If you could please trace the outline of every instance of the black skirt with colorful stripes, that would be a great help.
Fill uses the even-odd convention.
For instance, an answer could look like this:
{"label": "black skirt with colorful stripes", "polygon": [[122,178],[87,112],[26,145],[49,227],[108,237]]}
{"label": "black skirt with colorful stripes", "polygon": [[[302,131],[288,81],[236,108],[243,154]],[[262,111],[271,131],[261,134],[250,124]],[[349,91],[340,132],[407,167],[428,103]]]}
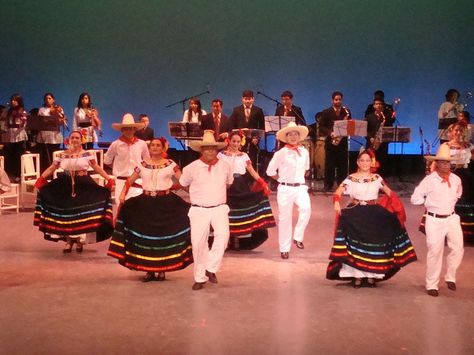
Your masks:
{"label": "black skirt with colorful stripes", "polygon": [[404,266],[417,260],[416,254],[406,231],[400,224],[395,214],[390,212],[378,205],[351,205],[342,210],[338,221],[334,243],[329,257],[331,261],[328,266],[326,277],[331,280],[340,279],[339,272],[343,263],[362,271],[376,273],[385,275],[384,279],[390,278]]}
{"label": "black skirt with colorful stripes", "polygon": [[[250,180],[248,176],[235,174],[232,186],[228,189],[227,198],[227,202],[230,208],[229,215],[230,237],[241,237],[239,240],[240,249],[245,250],[250,250],[257,247],[267,240],[268,236],[267,228],[276,226],[275,221],[269,201],[262,191],[256,192],[251,191],[249,184]],[[243,237],[249,235],[249,237]]]}
{"label": "black skirt with colorful stripes", "polygon": [[113,214],[110,196],[110,192],[107,188],[97,185],[90,176],[76,176],[74,185],[75,197],[72,196],[72,189],[71,176],[63,174],[57,178],[48,183],[38,192],[36,206],[34,216],[34,225],[39,227],[39,230],[45,234],[45,239],[55,241],[59,239],[65,239],[66,236],[72,236],[87,233],[96,233],[95,242],[99,242],[110,238],[113,231]]}
{"label": "black skirt with colorful stripes", "polygon": [[109,248],[108,255],[117,259],[121,265],[130,269],[149,272],[166,272],[184,269],[193,262],[190,234],[190,224],[188,216],[190,205],[173,193],[165,195],[153,197],[144,194],[128,199],[120,209],[116,222],[115,228]]}

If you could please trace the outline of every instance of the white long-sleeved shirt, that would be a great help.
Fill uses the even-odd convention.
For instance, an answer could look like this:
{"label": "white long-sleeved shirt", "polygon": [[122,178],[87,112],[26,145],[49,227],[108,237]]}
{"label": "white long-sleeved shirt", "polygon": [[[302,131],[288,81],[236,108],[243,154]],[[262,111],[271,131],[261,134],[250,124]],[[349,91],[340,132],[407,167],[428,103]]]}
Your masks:
{"label": "white long-sleeved shirt", "polygon": [[134,172],[134,168],[140,164],[143,160],[147,160],[150,157],[147,145],[143,140],[135,138],[132,143],[129,143],[119,138],[119,139],[113,142],[107,151],[104,157],[104,164],[109,165],[113,165],[112,171],[114,176],[119,177],[129,177]]}
{"label": "white long-sleeved shirt", "polygon": [[198,159],[185,167],[179,181],[182,186],[189,186],[189,193],[191,204],[208,207],[215,206],[226,203],[227,185],[231,185],[233,182],[233,176],[231,166],[226,162],[222,160],[218,160],[217,163],[211,166]]}
{"label": "white long-sleeved shirt", "polygon": [[285,147],[274,153],[274,155],[269,164],[266,171],[268,176],[274,176],[278,174],[278,182],[291,183],[298,183],[305,184],[305,173],[309,168],[309,154],[306,148],[299,146],[297,153],[295,150]]}
{"label": "white long-sleeved shirt", "polygon": [[433,172],[425,177],[415,189],[411,197],[411,203],[417,205],[423,204],[429,212],[444,215],[451,214],[454,210],[455,204],[462,194],[462,185],[461,180],[457,175],[450,173],[448,178],[449,184],[442,179],[437,172]]}

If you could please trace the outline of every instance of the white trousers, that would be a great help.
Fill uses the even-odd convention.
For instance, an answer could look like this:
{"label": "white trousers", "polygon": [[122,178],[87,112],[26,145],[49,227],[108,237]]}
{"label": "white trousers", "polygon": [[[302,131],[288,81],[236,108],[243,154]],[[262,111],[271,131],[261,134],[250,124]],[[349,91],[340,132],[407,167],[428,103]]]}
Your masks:
{"label": "white trousers", "polygon": [[[205,282],[209,279],[205,274],[206,270],[210,272],[215,273],[219,270],[229,238],[229,219],[228,217],[229,209],[228,205],[224,204],[217,207],[211,208],[205,208],[192,206],[189,211],[188,215],[190,219],[191,233],[191,239],[194,262],[194,276],[195,282]],[[211,224],[214,230],[214,242],[210,251],[208,245],[208,240]]]}
{"label": "white trousers", "polygon": [[427,215],[425,224],[427,247],[428,248],[426,274],[426,289],[438,289],[438,285],[441,271],[445,240],[446,236],[449,251],[447,257],[447,268],[445,276],[445,281],[456,282],[456,272],[462,260],[464,251],[463,244],[463,235],[460,223],[460,217],[456,214],[446,218],[437,218]]}
{"label": "white trousers", "polygon": [[[126,180],[120,179],[116,179],[115,194],[115,202],[117,206],[120,204],[119,198],[123,188],[125,185]],[[126,199],[140,195],[143,191],[141,188],[131,187],[130,188],[125,199],[128,200]]]}
{"label": "white trousers", "polygon": [[[279,211],[278,222],[278,228],[279,246],[280,252],[289,252],[291,248],[291,244],[292,240],[303,242],[304,236],[304,232],[309,222],[311,214],[311,206],[307,185],[301,185],[296,187],[281,185],[278,186],[277,199]],[[295,203],[298,208],[298,219],[294,231],[292,225],[293,206]]]}

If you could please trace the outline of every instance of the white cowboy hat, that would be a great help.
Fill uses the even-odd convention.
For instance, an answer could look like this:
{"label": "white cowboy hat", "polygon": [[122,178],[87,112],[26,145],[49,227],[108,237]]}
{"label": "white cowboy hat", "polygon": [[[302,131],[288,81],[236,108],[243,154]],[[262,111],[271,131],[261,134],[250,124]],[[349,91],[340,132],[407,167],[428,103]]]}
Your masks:
{"label": "white cowboy hat", "polygon": [[218,150],[222,149],[226,146],[226,142],[217,142],[215,141],[214,132],[213,130],[205,130],[203,134],[202,140],[190,141],[189,143],[189,147],[195,151],[200,152],[201,152],[201,148],[204,146],[215,146]]}
{"label": "white cowboy hat", "polygon": [[286,143],[287,141],[287,134],[294,131],[299,133],[299,139],[300,141],[304,140],[307,136],[309,132],[308,128],[305,126],[299,126],[297,125],[293,122],[289,122],[287,126],[279,130],[276,134],[277,139],[281,141]]}
{"label": "white cowboy hat", "polygon": [[425,158],[429,161],[435,161],[439,160],[446,161],[451,161],[455,159],[455,158],[450,155],[450,150],[449,145],[444,143],[445,144],[440,145],[440,146],[435,156],[425,156]]}
{"label": "white cowboy hat", "polygon": [[135,123],[133,115],[129,113],[127,113],[123,115],[122,119],[122,123],[114,123],[112,124],[112,128],[119,131],[123,128],[127,128],[130,127],[132,128],[141,129],[145,127],[145,123]]}

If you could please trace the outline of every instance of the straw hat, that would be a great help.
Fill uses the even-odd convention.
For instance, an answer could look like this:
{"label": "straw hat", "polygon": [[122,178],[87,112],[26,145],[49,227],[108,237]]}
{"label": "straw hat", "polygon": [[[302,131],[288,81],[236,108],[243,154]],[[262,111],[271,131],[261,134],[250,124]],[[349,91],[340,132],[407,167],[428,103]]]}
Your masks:
{"label": "straw hat", "polygon": [[455,158],[450,155],[450,150],[449,145],[445,144],[441,144],[435,156],[425,156],[425,158],[429,161],[435,161],[439,160],[446,161],[451,161],[455,159]]}
{"label": "straw hat", "polygon": [[112,124],[112,128],[119,131],[123,128],[127,128],[131,127],[132,128],[141,129],[145,127],[145,123],[135,123],[133,115],[129,113],[126,113],[122,118],[122,123],[114,123]]}
{"label": "straw hat", "polygon": [[226,146],[226,142],[216,142],[214,135],[214,131],[212,130],[205,130],[203,134],[202,140],[190,141],[189,143],[189,147],[195,151],[200,152],[202,147],[205,146],[214,146],[218,149],[222,149]]}
{"label": "straw hat", "polygon": [[276,135],[277,139],[281,141],[286,143],[287,141],[287,134],[294,131],[299,133],[299,139],[300,141],[304,140],[307,136],[309,132],[308,128],[305,126],[299,126],[294,123],[296,122],[289,122],[287,126],[279,130]]}

